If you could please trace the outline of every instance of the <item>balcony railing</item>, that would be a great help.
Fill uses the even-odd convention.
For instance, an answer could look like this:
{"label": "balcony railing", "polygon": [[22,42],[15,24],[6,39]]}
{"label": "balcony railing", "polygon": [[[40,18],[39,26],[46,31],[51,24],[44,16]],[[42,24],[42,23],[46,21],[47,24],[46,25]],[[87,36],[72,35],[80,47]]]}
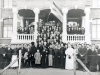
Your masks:
{"label": "balcony railing", "polygon": [[[34,41],[34,36],[37,36],[33,34],[17,34],[17,36],[16,40],[13,40],[14,43],[32,43],[30,42]],[[82,43],[86,42],[86,36],[84,35],[67,35],[67,39],[66,37],[67,41],[68,42],[73,43],[78,42]]]}
{"label": "balcony railing", "polygon": [[20,44],[20,42],[25,43],[29,43],[33,41],[34,41],[34,34],[17,34],[17,42],[18,40]]}
{"label": "balcony railing", "polygon": [[81,43],[85,42],[85,35],[67,35],[67,41],[70,42],[83,42]]}

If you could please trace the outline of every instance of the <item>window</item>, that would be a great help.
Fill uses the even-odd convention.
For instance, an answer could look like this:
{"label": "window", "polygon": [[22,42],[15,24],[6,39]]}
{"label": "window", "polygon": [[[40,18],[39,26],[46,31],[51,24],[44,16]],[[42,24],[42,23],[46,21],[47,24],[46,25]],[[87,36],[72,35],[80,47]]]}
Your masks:
{"label": "window", "polygon": [[6,38],[10,38],[12,35],[12,31],[13,27],[12,29],[13,23],[13,19],[11,18],[6,18],[8,19],[4,19],[3,23],[4,21],[3,25],[4,23],[3,32],[3,37]]}
{"label": "window", "polygon": [[100,0],[92,0],[92,7],[95,8],[100,8]]}
{"label": "window", "polygon": [[12,0],[4,0],[4,8],[12,8]]}
{"label": "window", "polygon": [[94,19],[92,25],[92,39],[100,39],[100,19]]}

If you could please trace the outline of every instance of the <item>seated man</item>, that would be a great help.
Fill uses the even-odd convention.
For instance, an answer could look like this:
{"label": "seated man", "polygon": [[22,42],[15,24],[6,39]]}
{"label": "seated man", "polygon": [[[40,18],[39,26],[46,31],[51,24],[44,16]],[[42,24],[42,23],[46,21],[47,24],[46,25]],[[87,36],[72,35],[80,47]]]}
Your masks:
{"label": "seated man", "polygon": [[34,34],[34,29],[31,25],[30,32],[30,34]]}
{"label": "seated man", "polygon": [[17,34],[22,34],[22,27],[20,26],[17,31],[19,33]]}
{"label": "seated man", "polygon": [[29,32],[29,28],[28,30],[25,26],[24,30],[24,34],[28,34]]}

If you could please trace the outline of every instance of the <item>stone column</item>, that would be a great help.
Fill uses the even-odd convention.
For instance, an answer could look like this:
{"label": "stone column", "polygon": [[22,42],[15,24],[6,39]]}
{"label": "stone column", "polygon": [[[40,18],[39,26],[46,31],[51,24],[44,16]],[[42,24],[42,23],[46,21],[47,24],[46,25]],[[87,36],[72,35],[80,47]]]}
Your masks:
{"label": "stone column", "polygon": [[21,21],[20,19],[21,25],[22,29],[24,26],[23,21],[23,17],[20,17]]}
{"label": "stone column", "polygon": [[40,13],[39,8],[34,8],[34,10],[33,10],[35,14],[35,26],[34,39],[35,44],[37,41],[36,42],[38,34],[37,27],[37,23],[39,20],[39,11]]}
{"label": "stone column", "polygon": [[[2,26],[3,22],[3,19],[0,18],[0,38],[4,37],[2,36],[3,32],[3,24]],[[0,14],[1,14],[1,13],[0,12]]]}
{"label": "stone column", "polygon": [[82,27],[86,28],[85,27],[85,16],[83,16],[82,19]]}
{"label": "stone column", "polygon": [[67,43],[67,17],[68,9],[67,8],[63,8],[62,10],[63,16],[63,25],[62,29],[63,27],[62,36],[62,42]]}
{"label": "stone column", "polygon": [[89,17],[90,13],[90,9],[91,8],[87,7],[85,9],[85,42],[88,42],[86,43],[91,44],[91,40],[90,31],[90,15]]}
{"label": "stone column", "polygon": [[3,22],[2,17],[2,1],[0,0],[0,38],[2,38],[2,25],[1,27],[2,24],[1,23]]}
{"label": "stone column", "polygon": [[18,11],[16,7],[14,7],[13,10],[13,34],[17,34],[17,19],[18,21],[17,17]]}
{"label": "stone column", "polygon": [[16,7],[13,7],[13,12],[12,10],[13,14],[13,33],[11,43],[16,43],[17,39],[17,17],[18,11]]}

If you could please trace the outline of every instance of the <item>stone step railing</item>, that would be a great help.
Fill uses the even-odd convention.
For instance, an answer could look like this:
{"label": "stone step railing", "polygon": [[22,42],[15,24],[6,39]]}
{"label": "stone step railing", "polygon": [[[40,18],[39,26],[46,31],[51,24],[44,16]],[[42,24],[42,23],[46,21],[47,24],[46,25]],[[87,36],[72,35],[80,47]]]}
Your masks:
{"label": "stone step railing", "polygon": [[76,42],[80,42],[84,43],[85,41],[85,35],[67,35],[67,42],[74,42],[72,43]]}

